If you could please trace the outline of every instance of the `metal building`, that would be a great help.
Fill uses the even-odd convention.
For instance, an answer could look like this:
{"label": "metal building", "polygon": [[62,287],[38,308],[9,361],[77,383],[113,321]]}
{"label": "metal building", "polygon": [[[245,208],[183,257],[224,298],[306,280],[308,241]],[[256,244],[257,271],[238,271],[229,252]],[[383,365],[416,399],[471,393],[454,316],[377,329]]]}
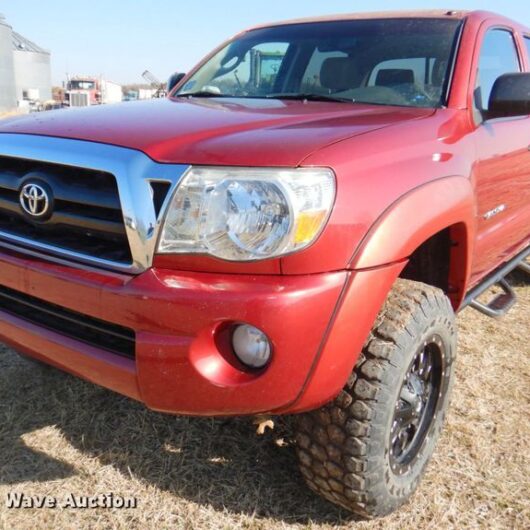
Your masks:
{"label": "metal building", "polygon": [[50,53],[14,31],[0,13],[0,112],[12,110],[16,108],[22,100],[38,100],[43,102],[52,99],[52,87],[51,76]]}
{"label": "metal building", "polygon": [[42,101],[50,100],[52,97],[52,85],[51,76],[50,53],[14,31],[13,30],[12,35],[16,96],[19,101],[25,98],[36,99]]}
{"label": "metal building", "polygon": [[16,107],[17,101],[15,83],[14,63],[13,54],[13,45],[12,28],[6,22],[4,17],[0,14],[0,112],[12,109]]}

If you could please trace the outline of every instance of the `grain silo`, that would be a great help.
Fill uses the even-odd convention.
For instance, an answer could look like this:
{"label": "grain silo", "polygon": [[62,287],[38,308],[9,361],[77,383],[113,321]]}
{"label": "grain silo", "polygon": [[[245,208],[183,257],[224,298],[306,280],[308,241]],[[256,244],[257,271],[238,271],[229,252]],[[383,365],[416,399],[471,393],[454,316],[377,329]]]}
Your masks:
{"label": "grain silo", "polygon": [[12,30],[0,13],[0,111],[13,110],[16,106],[16,99],[14,67],[12,45]]}
{"label": "grain silo", "polygon": [[21,35],[13,31],[12,34],[12,42],[16,93],[16,97],[19,101],[25,98],[43,101],[50,100],[52,96],[51,67],[50,62],[50,53]]}

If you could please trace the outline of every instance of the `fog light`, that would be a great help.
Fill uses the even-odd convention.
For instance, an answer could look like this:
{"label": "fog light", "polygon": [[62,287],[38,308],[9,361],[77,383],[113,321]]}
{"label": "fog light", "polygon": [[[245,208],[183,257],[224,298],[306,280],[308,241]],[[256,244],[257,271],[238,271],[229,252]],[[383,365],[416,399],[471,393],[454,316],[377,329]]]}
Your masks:
{"label": "fog light", "polygon": [[254,326],[244,324],[236,327],[233,333],[232,339],[232,343],[234,351],[239,360],[246,365],[253,368],[261,368],[265,366],[270,359],[271,353],[271,348],[269,340],[265,334]]}

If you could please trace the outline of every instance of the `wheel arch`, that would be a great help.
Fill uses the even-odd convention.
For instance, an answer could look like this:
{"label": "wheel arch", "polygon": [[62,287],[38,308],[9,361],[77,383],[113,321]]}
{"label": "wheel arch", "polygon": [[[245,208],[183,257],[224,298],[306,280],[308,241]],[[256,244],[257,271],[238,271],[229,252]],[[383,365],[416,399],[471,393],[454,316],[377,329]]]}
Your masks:
{"label": "wheel arch", "polygon": [[[350,261],[349,267],[354,270],[375,268],[386,264],[407,260],[408,264],[402,272],[402,277],[419,281],[442,288],[450,298],[454,309],[458,308],[465,295],[471,271],[476,209],[472,184],[468,178],[460,176],[449,176],[432,181],[415,188],[390,205],[377,220],[363,240]],[[429,271],[421,270],[411,270],[411,265],[425,257],[433,248],[444,261],[438,264],[447,270],[444,281],[437,280],[440,270],[431,266]]]}
{"label": "wheel arch", "polygon": [[469,253],[470,245],[466,225],[461,222],[444,228],[431,236],[417,247],[407,259],[407,263],[399,278],[421,282],[442,289],[449,298],[455,311],[459,308],[466,294],[469,274],[470,257]]}

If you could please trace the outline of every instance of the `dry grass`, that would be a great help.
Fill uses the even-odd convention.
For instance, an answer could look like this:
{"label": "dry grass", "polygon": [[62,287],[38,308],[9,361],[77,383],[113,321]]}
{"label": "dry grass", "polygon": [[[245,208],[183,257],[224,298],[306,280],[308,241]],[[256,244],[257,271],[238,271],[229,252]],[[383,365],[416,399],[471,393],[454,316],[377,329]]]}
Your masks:
{"label": "dry grass", "polygon": [[[140,405],[62,373],[33,366],[5,348],[0,357],[0,527],[12,529],[62,528],[178,528],[313,529],[490,528],[530,528],[530,494],[529,356],[530,284],[520,276],[516,278],[520,302],[505,319],[495,322],[467,308],[460,316],[461,337],[456,386],[448,424],[423,484],[410,503],[398,513],[379,521],[360,522],[310,493],[303,485],[296,467],[292,447],[279,447],[266,438],[256,438],[247,420],[219,421],[168,417],[147,411]],[[89,495],[111,492],[138,498],[139,508],[128,510],[7,510],[4,498],[9,491],[62,497],[66,493]]]}

